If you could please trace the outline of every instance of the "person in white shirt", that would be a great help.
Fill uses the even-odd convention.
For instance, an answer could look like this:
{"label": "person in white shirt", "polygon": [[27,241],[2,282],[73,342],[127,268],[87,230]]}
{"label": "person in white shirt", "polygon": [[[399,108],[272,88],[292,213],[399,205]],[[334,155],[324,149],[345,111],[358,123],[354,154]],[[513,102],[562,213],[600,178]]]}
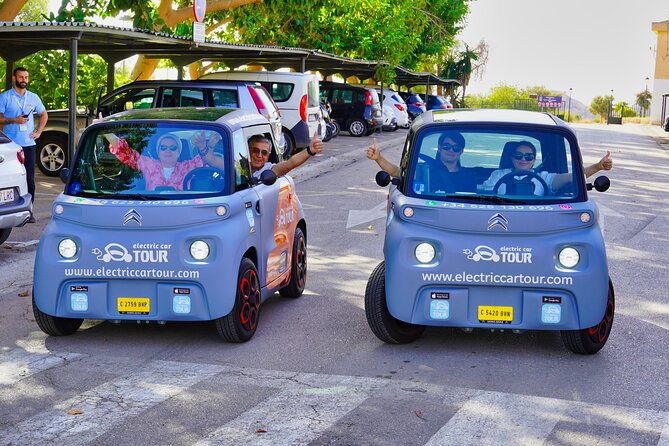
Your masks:
{"label": "person in white shirt", "polygon": [[[493,171],[490,176],[483,184],[483,188],[489,191],[493,191],[500,179],[514,171],[530,171],[535,175],[514,175],[514,179],[531,181],[534,186],[533,195],[543,196],[548,193],[553,193],[571,182],[573,178],[572,173],[551,173],[544,171],[536,172],[532,171],[536,158],[536,148],[531,142],[525,141],[521,141],[514,144],[515,148],[509,154],[513,168],[506,168]],[[613,163],[610,154],[607,150],[607,154],[598,162],[584,168],[586,178],[602,170],[611,170]],[[498,186],[496,193],[503,195],[506,193],[506,189],[507,183],[505,182]],[[544,184],[548,186],[549,191],[545,191]]]}

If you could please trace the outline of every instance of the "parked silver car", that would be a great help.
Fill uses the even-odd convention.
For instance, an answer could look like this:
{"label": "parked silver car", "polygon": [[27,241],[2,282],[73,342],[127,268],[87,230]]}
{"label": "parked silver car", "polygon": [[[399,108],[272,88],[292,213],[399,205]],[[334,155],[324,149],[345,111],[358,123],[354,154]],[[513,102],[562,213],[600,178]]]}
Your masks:
{"label": "parked silver car", "polygon": [[26,171],[24,165],[25,160],[22,147],[13,142],[10,138],[0,131],[0,245],[6,241],[14,227],[22,226],[29,220],[32,210],[31,198],[27,188]]}

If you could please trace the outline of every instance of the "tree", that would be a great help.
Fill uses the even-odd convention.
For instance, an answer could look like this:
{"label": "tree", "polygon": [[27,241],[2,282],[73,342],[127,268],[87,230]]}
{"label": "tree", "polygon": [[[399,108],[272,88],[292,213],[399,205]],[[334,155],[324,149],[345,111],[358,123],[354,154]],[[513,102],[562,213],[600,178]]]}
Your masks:
{"label": "tree", "polygon": [[[229,11],[229,25],[215,34],[224,40],[252,44],[265,44],[297,47],[312,48],[347,57],[387,61],[390,65],[401,65],[415,69],[427,55],[438,54],[445,48],[452,46],[460,23],[468,11],[467,0],[342,0],[335,2],[324,0],[313,0],[307,8],[304,3],[290,0],[268,0],[262,3],[249,5]],[[392,76],[391,72],[387,70],[379,75]],[[387,83],[392,79],[384,78]],[[219,14],[220,20],[225,18]]]}
{"label": "tree", "polygon": [[636,96],[636,103],[643,111],[644,117],[647,113],[647,112],[650,107],[652,98],[652,94],[647,90],[639,92]]}
{"label": "tree", "polygon": [[475,48],[471,48],[466,44],[464,44],[464,50],[457,52],[455,57],[452,56],[448,58],[445,64],[445,68],[438,73],[440,77],[448,79],[457,79],[462,87],[462,97],[458,99],[453,88],[449,92],[459,106],[465,107],[464,99],[466,95],[466,88],[472,75],[481,75],[488,57],[488,46],[482,39]]}
{"label": "tree", "polygon": [[589,110],[592,114],[599,115],[601,120],[608,118],[609,112],[609,107],[611,104],[613,99],[612,96],[596,96],[592,101]]}

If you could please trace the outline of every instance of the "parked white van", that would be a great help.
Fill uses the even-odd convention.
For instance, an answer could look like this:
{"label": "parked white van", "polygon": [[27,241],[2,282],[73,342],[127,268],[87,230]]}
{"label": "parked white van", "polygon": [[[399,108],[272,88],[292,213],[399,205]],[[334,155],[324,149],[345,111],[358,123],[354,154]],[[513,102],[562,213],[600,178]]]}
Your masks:
{"label": "parked white van", "polygon": [[320,138],[325,136],[325,125],[319,108],[319,81],[317,76],[313,74],[292,72],[262,71],[225,71],[205,74],[199,79],[220,79],[258,82],[266,88],[279,108],[286,142],[285,153],[292,154],[295,148],[301,148],[308,147],[314,132],[318,132]]}

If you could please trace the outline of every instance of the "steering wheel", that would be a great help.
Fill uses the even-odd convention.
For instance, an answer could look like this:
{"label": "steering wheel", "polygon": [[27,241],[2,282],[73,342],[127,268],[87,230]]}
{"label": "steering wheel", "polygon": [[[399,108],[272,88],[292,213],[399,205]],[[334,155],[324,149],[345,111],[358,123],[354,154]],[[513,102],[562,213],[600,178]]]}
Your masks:
{"label": "steering wheel", "polygon": [[217,191],[221,191],[223,189],[225,182],[224,172],[220,169],[213,167],[200,167],[192,170],[186,174],[183,183],[183,190]]}
{"label": "steering wheel", "polygon": [[[528,183],[533,185],[531,179],[537,179],[544,189],[544,196],[548,196],[551,195],[550,189],[544,179],[536,173],[532,171],[514,170],[511,172],[506,174],[499,179],[493,188],[493,192],[497,193],[502,184],[506,185],[507,193],[509,192],[513,184],[517,184]],[[520,180],[514,178],[520,176],[525,177]]]}

